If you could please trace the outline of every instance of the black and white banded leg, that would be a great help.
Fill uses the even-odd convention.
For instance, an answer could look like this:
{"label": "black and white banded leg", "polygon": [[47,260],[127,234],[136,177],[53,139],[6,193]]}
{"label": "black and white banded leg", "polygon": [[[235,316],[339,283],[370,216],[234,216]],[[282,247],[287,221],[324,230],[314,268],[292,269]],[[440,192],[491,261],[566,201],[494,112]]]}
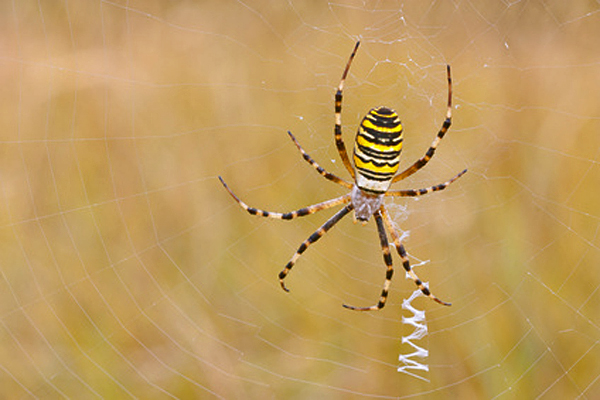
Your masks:
{"label": "black and white banded leg", "polygon": [[444,190],[448,186],[459,178],[467,172],[466,168],[450,180],[443,183],[425,188],[419,189],[409,189],[405,190],[389,191],[385,193],[385,196],[408,197],[415,197],[424,195],[432,192]]}
{"label": "black and white banded leg", "polygon": [[342,136],[342,122],[341,113],[342,109],[343,89],[350,67],[360,44],[359,40],[355,45],[347,63],[335,95],[335,118],[334,135],[336,147],[343,163],[353,179],[355,179],[355,170],[348,156],[347,151]]}
{"label": "black and white banded leg", "polygon": [[447,111],[446,118],[443,123],[441,128],[424,156],[418,160],[412,165],[397,175],[392,179],[392,183],[400,181],[415,173],[426,165],[433,156],[437,147],[450,127],[452,122],[452,85],[450,65],[447,65],[448,96]]}
{"label": "black and white banded leg", "polygon": [[378,310],[384,307],[387,299],[392,278],[394,272],[392,259],[388,241],[381,215],[385,210],[383,205],[378,212],[374,214],[376,222],[382,250],[384,261],[387,267],[384,285],[379,300],[377,304],[369,307],[357,307],[344,304],[344,307],[352,310],[361,311],[373,311]]}
{"label": "black and white banded leg", "polygon": [[293,211],[285,213],[272,212],[259,209],[249,206],[235,195],[221,177],[218,177],[225,188],[238,204],[250,214],[253,215],[282,220],[291,220],[300,217],[305,216],[349,202],[351,199],[351,195],[349,194],[330,200],[313,205]]}
{"label": "black and white banded leg", "polygon": [[302,243],[285,267],[279,274],[280,286],[287,292],[289,291],[285,285],[284,280],[302,254],[309,246],[317,241],[327,233],[330,229],[353,209],[352,204],[348,204],[328,220],[307,239]]}
{"label": "black and white banded leg", "polygon": [[402,243],[399,235],[393,226],[390,218],[386,210],[382,207],[381,211],[385,224],[389,230],[398,253],[402,261],[403,266],[405,270],[421,291],[424,294],[438,303],[449,307],[452,304],[443,301],[433,295],[430,291],[419,278],[412,269],[405,249]]}
{"label": "black and white banded leg", "polygon": [[334,174],[327,171],[318,164],[301,146],[292,133],[288,130],[288,134],[294,143],[301,153],[305,161],[306,161],[321,175],[327,179],[334,182],[339,184],[349,189],[352,189],[352,184],[340,178]]}

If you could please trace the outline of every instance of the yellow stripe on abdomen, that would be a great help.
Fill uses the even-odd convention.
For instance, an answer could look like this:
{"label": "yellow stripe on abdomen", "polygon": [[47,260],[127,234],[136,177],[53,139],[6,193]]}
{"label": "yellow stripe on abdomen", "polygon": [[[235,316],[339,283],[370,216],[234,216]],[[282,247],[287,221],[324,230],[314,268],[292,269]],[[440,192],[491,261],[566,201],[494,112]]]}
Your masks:
{"label": "yellow stripe on abdomen", "polygon": [[388,165],[387,163],[382,165],[376,165],[372,162],[365,162],[363,161],[355,155],[354,160],[355,166],[359,169],[377,174],[392,174],[392,176],[397,172],[398,168],[398,164],[394,165]]}
{"label": "yellow stripe on abdomen", "polygon": [[358,134],[356,138],[356,143],[362,146],[381,152],[400,152],[402,148],[402,141],[401,141],[394,145],[382,144],[374,143],[365,139],[364,135]]}
{"label": "yellow stripe on abdomen", "polygon": [[382,126],[378,126],[374,125],[372,121],[368,119],[364,119],[361,125],[363,126],[363,127],[375,130],[381,133],[390,133],[388,134],[400,133],[403,129],[401,124],[399,122],[397,126],[388,127]]}
{"label": "yellow stripe on abdomen", "polygon": [[379,107],[369,111],[362,121],[355,140],[353,158],[356,174],[356,184],[362,190],[377,193],[383,193],[388,190],[391,180],[398,170],[403,138],[401,122],[396,112],[386,107]]}

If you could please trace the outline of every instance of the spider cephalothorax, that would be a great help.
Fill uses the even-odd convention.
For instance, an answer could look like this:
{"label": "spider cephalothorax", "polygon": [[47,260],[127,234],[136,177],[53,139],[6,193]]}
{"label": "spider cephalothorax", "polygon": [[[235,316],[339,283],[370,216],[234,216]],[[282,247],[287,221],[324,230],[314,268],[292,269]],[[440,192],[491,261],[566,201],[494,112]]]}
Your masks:
{"label": "spider cephalothorax", "polygon": [[393,273],[393,266],[386,231],[386,227],[390,233],[405,270],[424,294],[440,304],[451,305],[434,296],[412,270],[406,251],[383,203],[383,198],[387,196],[413,197],[444,189],[464,174],[464,170],[451,179],[440,184],[421,189],[389,190],[390,185],[406,178],[425,166],[432,157],[439,143],[451,125],[451,109],[452,90],[450,66],[447,66],[448,98],[446,117],[436,137],[423,157],[398,174],[399,164],[403,141],[403,129],[398,114],[389,107],[378,107],[370,110],[361,122],[355,139],[353,157],[354,167],[350,161],[342,138],[341,115],[342,91],[349,69],[360,43],[357,42],[347,63],[335,95],[335,116],[334,135],[336,146],[345,167],[355,182],[350,183],[327,171],[320,166],[306,153],[292,134],[288,133],[306,161],[322,176],[349,189],[350,193],[340,197],[287,213],[275,213],[250,207],[236,196],[219,176],[221,182],[238,204],[248,212],[253,215],[286,220],[315,213],[322,210],[345,204],[341,209],[300,245],[297,251],[279,274],[280,283],[283,289],[288,291],[283,281],[300,256],[310,245],[318,240],[341,219],[353,210],[355,218],[364,224],[373,216],[377,225],[383,256],[387,269],[384,285],[378,303],[369,307],[343,306],[350,309],[362,311],[377,310],[383,308],[387,299]]}

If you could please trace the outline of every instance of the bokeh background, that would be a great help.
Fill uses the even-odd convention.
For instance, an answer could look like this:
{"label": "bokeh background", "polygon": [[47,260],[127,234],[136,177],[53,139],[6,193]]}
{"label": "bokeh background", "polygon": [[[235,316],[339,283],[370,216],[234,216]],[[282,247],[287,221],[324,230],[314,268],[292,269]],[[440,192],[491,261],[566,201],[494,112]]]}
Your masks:
{"label": "bokeh background", "polygon": [[[600,238],[600,51],[600,3],[591,1],[438,2],[434,1],[79,1],[0,1],[0,397],[5,398],[387,398],[598,398],[600,394]],[[414,343],[429,351],[419,378],[398,372],[398,355],[414,351],[401,341],[414,330],[401,320],[412,315],[401,307],[415,287],[398,268],[386,308],[373,314],[345,311],[340,304],[371,305],[380,293],[385,271],[373,222],[363,228],[348,218],[307,251],[288,278],[289,294],[280,290],[277,275],[300,243],[332,214],[328,212],[289,222],[253,218],[239,208],[217,182],[220,174],[249,205],[283,212],[344,194],[342,189],[318,176],[301,158],[285,132],[291,129],[307,151],[326,168],[345,177],[333,143],[333,94],[355,40],[363,42],[346,84],[343,115],[346,142],[351,144],[359,120],[370,107],[386,104],[400,111],[405,129],[404,167],[424,153],[445,118],[445,63],[453,65],[455,122],[428,167],[396,186],[417,189],[444,181],[466,167],[470,172],[446,190],[418,199],[394,199],[387,203],[419,274],[439,297],[454,304],[448,309],[421,297],[411,304],[426,313],[428,335]]]}

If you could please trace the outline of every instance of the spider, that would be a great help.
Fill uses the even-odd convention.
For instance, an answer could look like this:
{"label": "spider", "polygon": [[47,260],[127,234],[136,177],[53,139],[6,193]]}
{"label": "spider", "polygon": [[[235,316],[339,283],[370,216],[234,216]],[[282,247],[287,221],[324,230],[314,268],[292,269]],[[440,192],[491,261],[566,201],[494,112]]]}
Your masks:
{"label": "spider", "polygon": [[335,114],[334,137],[336,146],[342,162],[354,181],[351,183],[325,170],[306,153],[294,136],[288,131],[289,136],[305,160],[323,177],[350,190],[349,194],[286,213],[277,213],[250,207],[236,196],[219,175],[221,183],[237,203],[250,214],[274,219],[289,220],[305,216],[340,205],[345,206],[328,220],[302,243],[278,276],[283,291],[289,292],[285,284],[284,280],[305,250],[322,237],[337,223],[354,209],[354,222],[360,221],[364,226],[373,215],[376,223],[384,261],[387,268],[384,284],[377,304],[369,307],[359,307],[343,304],[345,308],[360,311],[379,310],[385,306],[394,270],[385,228],[389,231],[404,268],[421,292],[438,303],[447,306],[452,305],[435,297],[411,268],[407,253],[398,233],[394,227],[383,201],[385,196],[404,197],[415,197],[442,190],[466,173],[466,169],[444,183],[420,189],[396,190],[388,190],[391,184],[405,179],[425,166],[433,156],[438,145],[451,125],[452,97],[451,67],[447,64],[448,97],[446,117],[440,129],[425,155],[397,175],[403,140],[403,129],[398,114],[393,109],[382,106],[371,109],[362,120],[355,138],[353,156],[354,168],[351,163],[342,138],[342,127],[341,116],[343,87],[352,62],[360,45],[359,40],[355,45],[347,63],[335,95]]}

